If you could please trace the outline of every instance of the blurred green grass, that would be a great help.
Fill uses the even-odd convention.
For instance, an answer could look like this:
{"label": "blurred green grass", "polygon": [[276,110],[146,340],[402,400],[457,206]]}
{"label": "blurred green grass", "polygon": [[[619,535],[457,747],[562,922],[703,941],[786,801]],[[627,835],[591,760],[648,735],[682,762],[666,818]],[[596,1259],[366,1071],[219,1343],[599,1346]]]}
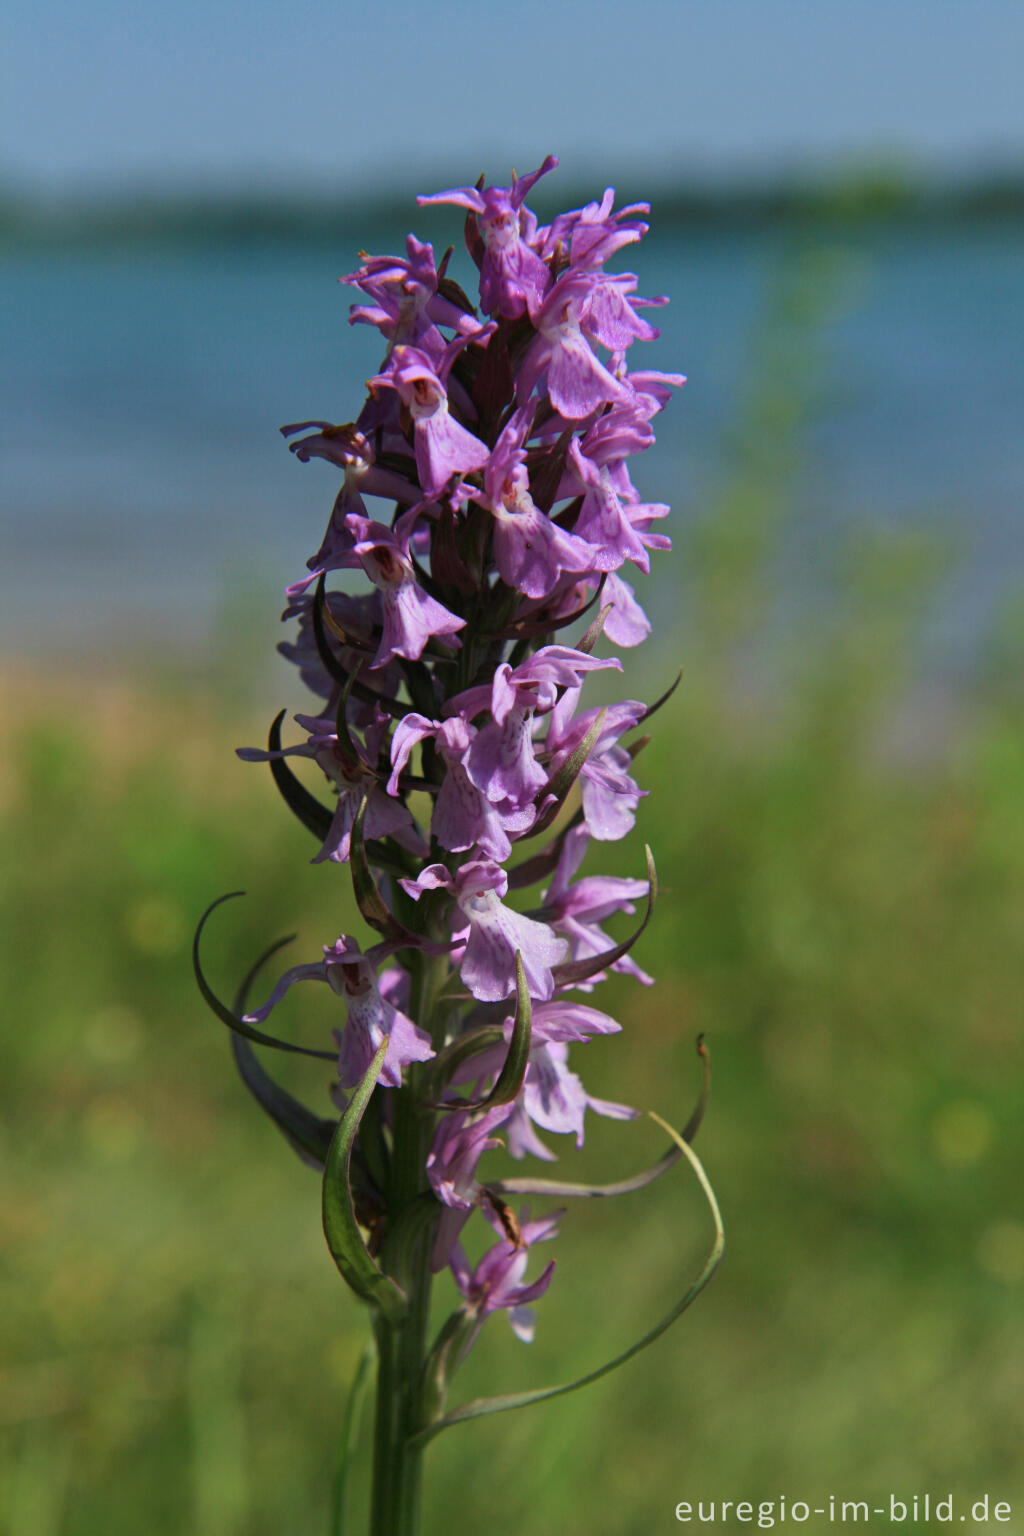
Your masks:
{"label": "blurred green grass", "polygon": [[[636,871],[644,837],[656,852],[663,894],[638,956],[659,981],[651,992],[615,979],[605,1005],[625,1023],[622,1037],[591,1044],[577,1062],[590,1090],[684,1120],[696,1089],[695,1035],[708,1032],[716,1084],[698,1146],[720,1197],[729,1236],[724,1266],[696,1306],[654,1350],[578,1397],[454,1429],[428,1450],[426,1533],[568,1529],[617,1536],[670,1528],[678,1500],[942,1496],[1021,1498],[1024,1096],[1020,1008],[1024,976],[1024,709],[1004,667],[978,682],[945,749],[906,756],[907,657],[933,553],[925,542],[863,544],[845,568],[826,624],[774,656],[767,690],[757,683],[757,620],[770,596],[795,428],[815,397],[805,328],[818,325],[804,264],[774,299],[759,372],[781,399],[753,390],[718,508],[683,544],[694,593],[679,645],[688,671],[637,764],[646,788],[638,836],[590,865]],[[208,933],[208,970],[224,995],[271,939],[297,929],[297,960],[356,923],[342,870],[309,866],[309,839],[278,802],[266,773],[233,760],[233,746],[262,739],[265,728],[230,691],[24,667],[2,675],[7,736],[0,783],[4,1021],[2,1071],[0,1526],[15,1536],[289,1536],[324,1531],[344,1398],[364,1345],[367,1321],[338,1280],[321,1238],[317,1183],[249,1102],[231,1067],[226,1035],[197,998],[187,955],[194,923],[212,897],[238,883],[249,895],[219,912]],[[639,1196],[570,1210],[532,1349],[494,1319],[457,1382],[456,1399],[571,1377],[622,1347],[672,1302],[701,1264],[711,1227],[692,1180],[681,1170]],[[592,1122],[583,1154],[564,1154],[571,1175],[614,1177],[645,1165],[662,1147],[655,1128]],[[330,1028],[330,1001],[311,989],[289,1018],[309,1042]],[[313,1063],[272,1064],[325,1114],[328,1085]],[[659,693],[649,659],[624,691]],[[365,1528],[357,1486],[352,1530]]]}
{"label": "blurred green grass", "polygon": [[[700,1145],[727,1217],[728,1258],[710,1290],[659,1348],[580,1398],[453,1431],[430,1451],[428,1531],[572,1527],[612,1533],[653,1529],[680,1497],[880,1496],[906,1488],[1011,1494],[1024,1428],[1019,1382],[1024,1246],[1021,1036],[1024,721],[1009,704],[990,710],[950,759],[902,770],[878,766],[837,655],[780,727],[738,718],[708,690],[683,687],[640,761],[651,793],[640,820],[658,855],[664,891],[641,957],[659,981],[651,993],[615,982],[624,1037],[588,1048],[587,1086],[683,1119],[695,1087],[694,1034],[709,1032],[717,1082]],[[211,895],[237,878],[250,890],[210,933],[210,968],[225,992],[265,940],[298,926],[306,952],[353,920],[339,871],[306,866],[307,844],[260,772],[232,763],[230,745],[253,734],[220,718],[212,701],[30,677],[11,684],[3,827],[5,985],[2,1294],[7,1525],[12,1533],[295,1532],[322,1529],[343,1394],[362,1346],[366,1321],[338,1283],[319,1234],[317,1184],[251,1107],[234,1077],[223,1032],[196,998],[186,956],[191,926]],[[533,1351],[522,1350],[496,1319],[466,1368],[465,1392],[567,1376],[628,1341],[696,1268],[709,1225],[693,1187],[682,1173],[631,1201],[572,1210]],[[659,1149],[654,1130],[596,1124],[581,1166],[614,1175]],[[304,1064],[290,1071],[325,1112],[325,1084]]]}

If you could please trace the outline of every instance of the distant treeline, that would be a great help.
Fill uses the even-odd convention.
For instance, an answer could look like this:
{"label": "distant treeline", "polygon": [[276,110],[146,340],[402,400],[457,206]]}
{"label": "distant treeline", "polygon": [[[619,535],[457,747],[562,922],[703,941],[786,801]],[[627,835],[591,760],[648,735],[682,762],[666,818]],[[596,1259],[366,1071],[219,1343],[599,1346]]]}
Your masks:
{"label": "distant treeline", "polygon": [[[368,231],[416,227],[428,238],[439,211],[415,209],[409,196],[331,196],[235,192],[200,192],[172,195],[143,191],[88,200],[45,200],[0,190],[0,245],[7,247],[128,247],[138,245],[247,245],[319,242],[347,246],[365,239]],[[650,194],[659,229],[674,226],[757,227],[802,220],[843,223],[953,223],[1024,220],[1024,174],[1003,174],[950,183],[926,183],[891,174],[870,173],[815,181],[793,181],[743,186],[730,181],[724,187],[664,185]],[[594,196],[593,186],[560,197],[557,207],[538,196],[532,203],[543,220],[562,208],[578,206]],[[449,208],[444,229],[450,235]]]}

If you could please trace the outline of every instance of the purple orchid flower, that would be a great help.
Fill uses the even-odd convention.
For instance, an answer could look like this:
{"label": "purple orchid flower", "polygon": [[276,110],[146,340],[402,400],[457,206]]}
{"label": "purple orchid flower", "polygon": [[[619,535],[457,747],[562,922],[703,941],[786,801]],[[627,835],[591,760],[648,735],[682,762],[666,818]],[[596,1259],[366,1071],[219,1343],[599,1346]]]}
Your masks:
{"label": "purple orchid flower", "polygon": [[[368,669],[376,647],[374,634],[381,626],[382,603],[379,591],[356,595],[332,591],[325,595],[325,606],[330,628],[326,641],[337,662],[337,670],[344,676],[355,674],[364,689],[391,699],[401,687],[401,669],[395,662],[374,671]],[[313,596],[307,592],[293,600],[282,616],[282,621],[298,618],[298,633],[294,642],[280,642],[277,647],[279,653],[298,668],[302,682],[316,695],[326,701],[324,715],[335,720],[340,691],[337,676],[327,670],[315,637],[313,621]],[[347,707],[348,725],[364,732],[379,720],[378,708],[361,693],[350,694]],[[341,631],[345,638],[341,639],[334,631]]]}
{"label": "purple orchid flower", "polygon": [[[324,700],[336,699],[338,683],[327,670],[316,643],[313,627],[313,594],[302,593],[292,599],[282,615],[282,621],[298,620],[298,632],[295,641],[280,641],[276,649],[287,660],[298,667],[301,680],[305,686]],[[379,598],[375,593],[355,595],[339,593],[327,593],[325,600],[330,619],[352,637],[352,643],[331,648],[346,672],[358,671],[375,647],[370,642],[375,624],[379,622]]]}
{"label": "purple orchid flower", "polygon": [[549,755],[549,770],[554,773],[582,742],[587,733],[603,713],[603,723],[580,772],[579,778],[586,830],[598,841],[616,841],[627,835],[634,826],[638,802],[646,792],[640,790],[630,775],[631,759],[629,753],[618,745],[620,737],[636,726],[645,714],[646,706],[639,701],[624,701],[601,710],[595,708],[578,715],[574,713],[580,690],[568,690],[551,713],[545,747]]}
{"label": "purple orchid flower", "polygon": [[451,891],[468,928],[460,965],[460,976],[474,997],[482,1001],[500,1001],[512,995],[516,985],[515,953],[520,952],[531,998],[546,1000],[552,997],[555,985],[552,968],[564,960],[569,949],[568,941],[555,935],[549,926],[514,912],[502,903],[508,888],[508,874],[490,859],[482,859],[463,864],[454,876],[441,864],[428,865],[416,880],[404,879],[399,883],[416,901],[426,890],[442,888]]}
{"label": "purple orchid flower", "polygon": [[294,967],[284,973],[265,1004],[244,1016],[244,1023],[262,1024],[292,985],[303,980],[326,981],[346,1003],[347,1021],[344,1030],[336,1034],[339,1046],[339,1081],[343,1088],[353,1088],[360,1082],[385,1038],[389,1041],[379,1081],[386,1087],[401,1087],[403,1069],[411,1063],[424,1061],[435,1055],[430,1037],[383,995],[370,954],[364,955],[355,940],[344,934],[332,945],[323,947],[324,960]]}
{"label": "purple orchid flower", "polygon": [[524,806],[548,783],[548,774],[535,758],[532,739],[533,719],[549,712],[555,706],[561,690],[577,687],[587,671],[622,667],[615,658],[597,659],[563,646],[545,646],[514,670],[507,662],[497,668],[492,685],[473,688],[451,699],[445,711],[470,719],[489,708],[492,719],[474,738],[465,762],[470,781],[494,802]]}
{"label": "purple orchid flower", "polygon": [[502,1141],[491,1134],[508,1120],[512,1108],[508,1105],[499,1105],[483,1111],[456,1110],[445,1114],[439,1123],[426,1164],[430,1182],[436,1196],[446,1207],[468,1211],[480,1202],[481,1188],[476,1176],[478,1165],[485,1152],[502,1145]]}
{"label": "purple orchid flower", "polygon": [[[306,743],[274,751],[252,748],[237,749],[236,755],[244,761],[264,762],[291,756],[311,758],[317,763],[337,791],[337,804],[327,836],[312,862],[319,863],[328,859],[338,862],[349,862],[351,833],[363,796],[368,800],[363,832],[367,840],[391,837],[402,847],[422,857],[425,847],[409,810],[384,793],[372,763],[376,755],[356,739],[352,740],[358,754],[355,758],[339,744],[335,721],[320,717],[296,715],[296,722],[309,732]],[[382,723],[378,720],[371,736],[380,737]]]}
{"label": "purple orchid flower", "polygon": [[581,328],[590,340],[607,349],[616,357],[622,356],[635,339],[655,340],[661,332],[637,314],[636,307],[662,307],[669,302],[665,296],[653,298],[629,298],[635,291],[638,280],[635,274],[606,275],[594,282],[580,313]]}
{"label": "purple orchid flower", "polygon": [[544,234],[542,250],[546,260],[552,258],[560,247],[568,251],[570,266],[575,269],[599,269],[618,250],[628,244],[637,242],[647,233],[649,226],[645,220],[634,216],[650,214],[650,205],[646,203],[633,204],[613,214],[614,188],[607,188],[600,203],[592,202],[581,208],[558,216]]}
{"label": "purple orchid flower", "polygon": [[574,1135],[577,1147],[584,1145],[584,1119],[587,1108],[604,1117],[623,1120],[635,1118],[638,1112],[628,1106],[589,1095],[578,1076],[568,1068],[568,1043],[550,1042],[532,1048],[523,1089],[506,1126],[509,1154],[519,1159],[529,1154],[547,1161],[555,1157],[536,1133],[534,1126],[553,1134]]}
{"label": "purple orchid flower", "polygon": [[343,469],[346,477],[346,492],[351,500],[344,510],[366,515],[362,494],[369,494],[409,504],[419,499],[419,493],[411,481],[393,471],[377,465],[375,452],[365,432],[355,422],[335,426],[328,422],[316,420],[290,424],[280,428],[282,435],[290,436],[306,430],[310,435],[288,445],[290,449],[304,464],[315,456]]}
{"label": "purple orchid flower", "polygon": [[672,543],[665,536],[649,533],[648,527],[651,520],[667,515],[668,508],[662,504],[631,503],[622,499],[613,482],[612,474],[607,466],[597,464],[583,452],[578,441],[570,443],[567,473],[559,490],[584,497],[574,529],[576,534],[591,546],[593,569],[614,572],[628,559],[646,574],[651,566],[648,550],[670,548]]}
{"label": "purple orchid flower", "polygon": [[551,275],[543,259],[532,249],[525,238],[524,199],[538,179],[557,166],[557,157],[548,156],[538,170],[523,178],[513,177],[512,188],[486,187],[482,189],[467,186],[416,198],[420,206],[447,204],[466,208],[474,216],[484,247],[480,273],[480,303],[485,312],[515,319],[538,306],[551,282]]}
{"label": "purple orchid flower", "polygon": [[626,648],[633,648],[644,642],[651,630],[651,624],[647,615],[636,599],[634,589],[616,573],[607,573],[601,595],[601,606],[609,609],[603,632],[614,645]]}
{"label": "purple orchid flower", "polygon": [[614,377],[595,355],[583,329],[582,320],[598,283],[592,274],[569,271],[556,282],[532,318],[538,333],[526,354],[517,377],[517,393],[520,403],[527,403],[543,379],[552,405],[564,420],[574,422],[585,419],[605,405],[629,401],[629,387]]}
{"label": "purple orchid flower", "polygon": [[551,1260],[538,1279],[530,1284],[523,1284],[531,1246],[557,1235],[557,1223],[562,1213],[558,1212],[538,1221],[529,1222],[525,1208],[516,1224],[518,1240],[514,1242],[505,1234],[500,1218],[486,1206],[485,1213],[495,1230],[502,1234],[501,1240],[486,1252],[472,1270],[460,1245],[454,1249],[451,1264],[456,1283],[478,1321],[462,1351],[464,1355],[472,1345],[486,1317],[496,1310],[507,1310],[512,1331],[524,1342],[532,1342],[535,1330],[535,1316],[529,1304],[544,1294],[550,1283],[555,1265]]}
{"label": "purple orchid flower", "polygon": [[628,402],[614,406],[590,425],[578,442],[582,453],[597,464],[611,464],[624,461],[631,455],[648,449],[656,439],[650,422],[651,396],[635,393]]}
{"label": "purple orchid flower", "polygon": [[320,429],[288,446],[304,464],[316,456],[344,469],[344,482],[335,499],[330,520],[320,548],[306,563],[310,574],[291,584],[285,591],[290,598],[300,595],[324,573],[348,565],[355,539],[349,519],[368,517],[363,494],[386,497],[402,503],[414,503],[420,494],[411,482],[393,471],[376,467],[374,452],[366,436],[352,423],[336,426],[320,420],[289,424],[279,430],[287,437],[314,428]]}
{"label": "purple orchid flower", "polygon": [[549,595],[566,572],[579,573],[592,570],[592,552],[587,544],[560,528],[535,506],[530,495],[524,444],[534,417],[534,407],[529,405],[514,414],[500,436],[484,470],[484,495],[472,487],[463,487],[466,499],[473,499],[490,511],[494,520],[493,543],[494,558],[503,582],[530,598],[538,600]]}
{"label": "purple orchid flower", "polygon": [[[588,1095],[577,1075],[568,1069],[569,1044],[620,1031],[622,1026],[605,1013],[569,999],[559,998],[547,1003],[539,1003],[533,1008],[530,1055],[523,1087],[505,1124],[509,1152],[517,1159],[529,1154],[550,1162],[556,1157],[536,1133],[535,1126],[554,1134],[572,1134],[578,1147],[584,1144],[584,1119],[587,1108],[603,1116],[620,1119],[635,1118],[637,1112],[630,1107]],[[505,1046],[492,1047],[470,1060],[455,1080],[485,1082],[497,1076],[502,1066],[514,1023],[511,1017],[504,1022]]]}
{"label": "purple orchid flower", "polygon": [[422,243],[410,234],[406,240],[407,257],[365,257],[358,270],[339,279],[340,283],[359,288],[371,301],[370,305],[351,305],[350,324],[371,324],[393,345],[410,344],[419,348],[436,361],[442,360],[446,344],[438,326],[450,327],[460,334],[469,334],[480,329],[475,317],[438,292],[438,276],[431,243]]}
{"label": "purple orchid flower", "polygon": [[399,723],[392,738],[391,749],[393,770],[387,786],[388,794],[398,795],[400,775],[414,747],[423,740],[432,739],[447,770],[436,798],[430,830],[441,846],[451,852],[462,852],[477,848],[489,857],[502,862],[510,856],[512,836],[520,836],[529,830],[537,816],[532,803],[519,808],[510,802],[493,803],[470,780],[466,767],[466,760],[476,731],[459,716],[439,723],[417,714],[409,714]]}
{"label": "purple orchid flower", "polygon": [[474,1209],[481,1203],[482,1189],[477,1177],[478,1164],[486,1151],[499,1147],[503,1142],[491,1133],[503,1125],[512,1112],[512,1105],[505,1104],[480,1112],[456,1109],[441,1116],[426,1163],[427,1175],[435,1196],[443,1207],[432,1247],[431,1268],[436,1274],[450,1264],[459,1234]]}
{"label": "purple orchid flower", "polygon": [[643,403],[643,408],[648,412],[648,419],[666,407],[672,397],[671,390],[682,388],[686,382],[686,376],[679,373],[670,373],[653,370],[643,370],[627,374],[626,380],[638,401]]}
{"label": "purple orchid flower", "polygon": [[[635,901],[647,898],[649,881],[605,876],[591,876],[572,883],[572,878],[581,864],[591,837],[586,827],[576,827],[567,833],[551,886],[544,896],[545,911],[550,916],[553,926],[569,938],[572,960],[590,959],[612,948],[612,941],[598,925],[616,912],[635,913]],[[611,970],[632,975],[644,985],[653,985],[653,979],[639,967],[629,954],[613,962]],[[604,973],[598,973],[584,983],[576,983],[584,990],[591,990]]]}
{"label": "purple orchid flower", "polygon": [[460,642],[452,637],[465,626],[465,620],[454,614],[422,590],[416,580],[407,545],[393,530],[380,523],[351,519],[358,536],[351,552],[380,592],[382,604],[382,635],[371,668],[380,668],[397,656],[417,661],[431,639],[443,637],[457,647]]}
{"label": "purple orchid flower", "polygon": [[394,347],[388,369],[369,380],[371,390],[390,389],[396,391],[413,419],[416,465],[422,490],[429,497],[437,497],[451,477],[482,469],[488,460],[489,451],[485,444],[451,416],[447,388],[447,377],[456,354],[471,340],[483,341],[490,332],[486,329],[474,331],[473,336],[460,336],[450,343],[437,367],[425,351],[409,346]]}

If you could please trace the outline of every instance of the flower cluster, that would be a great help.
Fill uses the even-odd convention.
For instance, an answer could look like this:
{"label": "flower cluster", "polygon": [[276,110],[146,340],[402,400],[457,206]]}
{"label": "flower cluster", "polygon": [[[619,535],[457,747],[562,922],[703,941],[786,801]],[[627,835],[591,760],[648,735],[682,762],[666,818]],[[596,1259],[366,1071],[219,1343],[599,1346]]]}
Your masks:
{"label": "flower cluster", "polygon": [[[649,901],[650,881],[578,873],[591,844],[620,839],[633,828],[641,792],[631,775],[637,730],[650,708],[634,700],[603,707],[583,703],[590,674],[622,667],[593,653],[602,636],[618,648],[638,645],[651,628],[626,576],[670,542],[657,528],[668,507],[643,501],[630,479],[629,459],[654,443],[653,421],[683,377],[629,367],[631,344],[658,335],[644,312],[667,301],[639,297],[634,274],[606,271],[607,262],[646,233],[647,204],[614,209],[613,193],[541,226],[524,199],[555,158],[503,189],[478,183],[418,199],[465,210],[465,244],[480,274],[476,306],[425,244],[409,235],[405,257],[368,258],[343,281],[360,291],[351,321],[378,329],[386,352],[356,421],[308,421],[283,428],[299,460],[324,459],[341,477],[324,540],[286,592],[298,637],[283,648],[318,701],[316,712],[294,716],[306,739],[240,752],[247,760],[269,760],[288,801],[321,841],[316,859],[350,865],[360,911],[381,937],[366,952],[347,934],[324,946],[323,959],[287,970],[265,1003],[239,1021],[255,1030],[298,980],[325,981],[343,1004],[338,1033],[339,1103],[357,1091],[379,1053],[375,1151],[356,1142],[353,1165],[371,1254],[386,1248],[395,1102],[407,1091],[424,1127],[422,1189],[437,1201],[431,1237],[433,1268],[451,1267],[473,1335],[490,1312],[505,1308],[519,1336],[531,1337],[530,1303],[548,1287],[554,1264],[526,1283],[530,1247],[553,1236],[557,1218],[516,1214],[480,1166],[499,1142],[515,1157],[555,1158],[547,1137],[584,1138],[586,1110],[623,1119],[634,1111],[589,1095],[569,1063],[569,1049],[621,1026],[583,998],[612,970],[652,981],[601,925]],[[286,758],[309,757],[323,772],[336,799],[330,811],[291,774]],[[462,1227],[479,1209],[499,1238],[473,1266],[462,1247]],[[327,590],[332,572],[362,572],[370,590]],[[520,893],[535,885],[539,893],[520,911]]]}

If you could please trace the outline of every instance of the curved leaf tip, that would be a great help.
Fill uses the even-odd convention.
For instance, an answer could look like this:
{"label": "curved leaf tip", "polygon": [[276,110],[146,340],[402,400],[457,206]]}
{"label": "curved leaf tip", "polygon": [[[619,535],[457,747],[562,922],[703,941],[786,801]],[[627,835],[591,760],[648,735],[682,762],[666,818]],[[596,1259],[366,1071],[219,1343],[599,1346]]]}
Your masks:
{"label": "curved leaf tip", "polygon": [[328,835],[334,814],[315,797],[297,777],[281,755],[281,727],[286,711],[282,709],[272,722],[268,734],[269,765],[275,785],[288,807],[302,824],[322,843]]}
{"label": "curved leaf tip", "polygon": [[246,894],[242,891],[234,891],[217,898],[205,911],[199,921],[193,940],[192,955],[194,972],[200,992],[211,1011],[234,1033],[254,1042],[294,1054],[300,1054],[333,1062],[337,1059],[335,1053],[302,1046],[278,1039],[257,1029],[238,1016],[221,1001],[208,982],[202,967],[199,950],[200,940],[207,921],[215,909],[225,902]]}
{"label": "curved leaf tip", "polygon": [[325,1163],[322,1200],[323,1229],[329,1250],[340,1273],[352,1290],[362,1299],[379,1307],[391,1323],[398,1323],[406,1312],[406,1298],[395,1282],[380,1269],[366,1246],[356,1218],[350,1181],[350,1166],[352,1151],[360,1124],[381,1072],[389,1043],[385,1037],[351,1098],[332,1139]]}

